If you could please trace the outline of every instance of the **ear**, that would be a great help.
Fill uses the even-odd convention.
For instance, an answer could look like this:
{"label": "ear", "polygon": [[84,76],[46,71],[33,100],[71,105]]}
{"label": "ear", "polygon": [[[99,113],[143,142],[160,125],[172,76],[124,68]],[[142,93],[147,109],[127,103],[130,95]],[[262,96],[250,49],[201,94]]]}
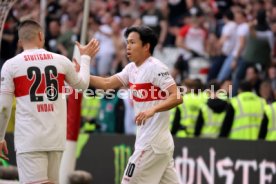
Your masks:
{"label": "ear", "polygon": [[151,52],[150,51],[150,44],[148,43],[147,42],[144,46],[145,51]]}
{"label": "ear", "polygon": [[39,40],[42,41],[44,40],[44,34],[41,32],[40,31],[38,37],[39,35]]}

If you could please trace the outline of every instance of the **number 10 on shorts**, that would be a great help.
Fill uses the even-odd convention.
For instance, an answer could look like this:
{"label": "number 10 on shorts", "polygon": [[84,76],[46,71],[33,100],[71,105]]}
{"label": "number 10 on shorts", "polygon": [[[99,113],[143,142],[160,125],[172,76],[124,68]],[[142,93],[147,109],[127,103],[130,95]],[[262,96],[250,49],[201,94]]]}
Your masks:
{"label": "number 10 on shorts", "polygon": [[127,169],[125,175],[129,177],[132,177],[135,167],[135,164],[133,163],[129,163],[127,167]]}

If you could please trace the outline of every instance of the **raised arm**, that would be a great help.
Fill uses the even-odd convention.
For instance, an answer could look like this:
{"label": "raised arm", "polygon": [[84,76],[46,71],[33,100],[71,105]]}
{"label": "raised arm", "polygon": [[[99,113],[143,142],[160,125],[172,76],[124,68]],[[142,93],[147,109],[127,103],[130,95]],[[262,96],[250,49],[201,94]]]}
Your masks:
{"label": "raised arm", "polygon": [[128,78],[130,70],[128,69],[130,68],[132,64],[131,63],[127,65],[126,65],[122,71],[121,72],[114,75],[110,77],[100,77],[91,75],[90,78],[90,85],[98,89],[102,89],[104,90],[111,89],[115,89],[119,88],[123,86],[127,86],[129,81],[129,78]]}
{"label": "raised arm", "polygon": [[98,89],[102,89],[104,90],[111,89],[115,89],[119,88],[123,86],[123,84],[117,77],[113,75],[114,76],[103,78],[105,77],[101,77],[90,75],[90,85]]}
{"label": "raised arm", "polygon": [[99,49],[99,43],[97,40],[93,39],[86,45],[80,45],[77,41],[76,44],[79,49],[81,57],[80,66],[80,71],[77,73],[74,68],[72,63],[70,62],[67,64],[69,65],[67,69],[66,82],[68,82],[72,87],[76,89],[80,89],[84,90],[88,88],[89,84],[90,70],[90,65],[91,57],[94,57],[98,51]]}

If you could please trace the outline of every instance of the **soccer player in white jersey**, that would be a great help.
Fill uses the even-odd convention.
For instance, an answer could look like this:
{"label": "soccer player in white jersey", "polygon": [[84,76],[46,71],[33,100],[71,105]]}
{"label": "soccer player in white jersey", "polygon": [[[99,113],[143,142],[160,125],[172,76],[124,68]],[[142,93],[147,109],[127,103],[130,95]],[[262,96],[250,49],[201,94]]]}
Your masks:
{"label": "soccer player in white jersey", "polygon": [[130,158],[122,180],[122,184],[179,184],[174,166],[173,156],[174,144],[172,136],[169,130],[169,112],[168,110],[182,103],[182,99],[176,85],[167,68],[162,62],[152,56],[153,50],[157,43],[157,39],[153,31],[147,27],[142,26],[140,27],[131,27],[126,30],[125,35],[127,39],[127,57],[131,62],[119,73],[107,78],[95,76],[90,76],[90,85],[100,89],[113,89],[125,86],[129,87],[132,93],[132,97],[134,101],[135,121],[138,126],[134,153]]}
{"label": "soccer player in white jersey", "polygon": [[64,85],[64,81],[73,87],[84,90],[88,87],[90,73],[89,68],[91,57],[95,56],[99,49],[99,45],[98,41],[92,39],[88,44],[84,46],[77,43],[81,56],[80,72],[76,73],[75,69],[71,61],[64,56],[43,50],[44,42],[44,36],[42,28],[37,22],[30,20],[26,20],[21,23],[18,30],[19,42],[22,46],[24,51],[11,59],[5,62],[1,72],[0,105],[0,157],[6,159],[8,152],[4,137],[9,118],[12,105],[13,96],[16,96],[16,113],[15,136],[15,142],[16,156],[20,182],[25,184],[58,183],[58,179],[59,167],[63,150],[64,150],[66,137],[66,100],[63,93]]}

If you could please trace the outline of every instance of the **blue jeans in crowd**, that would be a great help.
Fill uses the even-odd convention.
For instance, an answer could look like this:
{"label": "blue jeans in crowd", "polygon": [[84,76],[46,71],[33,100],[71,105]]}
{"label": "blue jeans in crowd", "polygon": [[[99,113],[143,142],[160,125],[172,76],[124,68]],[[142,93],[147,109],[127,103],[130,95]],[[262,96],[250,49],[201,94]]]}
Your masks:
{"label": "blue jeans in crowd", "polygon": [[207,81],[208,82],[212,80],[217,78],[217,76],[221,69],[226,58],[226,56],[222,55],[220,56],[210,57],[211,65],[208,72]]}
{"label": "blue jeans in crowd", "polygon": [[233,56],[231,55],[227,56],[227,57],[224,62],[221,69],[220,70],[217,78],[218,82],[221,82],[227,79],[229,79],[229,78],[231,74],[231,64],[233,60]]}
{"label": "blue jeans in crowd", "polygon": [[233,74],[232,80],[233,82],[233,96],[236,96],[238,92],[239,84],[239,82],[245,79],[246,72],[247,68],[253,65],[252,63],[244,61],[242,58],[239,58],[237,65],[237,67],[234,73]]}

